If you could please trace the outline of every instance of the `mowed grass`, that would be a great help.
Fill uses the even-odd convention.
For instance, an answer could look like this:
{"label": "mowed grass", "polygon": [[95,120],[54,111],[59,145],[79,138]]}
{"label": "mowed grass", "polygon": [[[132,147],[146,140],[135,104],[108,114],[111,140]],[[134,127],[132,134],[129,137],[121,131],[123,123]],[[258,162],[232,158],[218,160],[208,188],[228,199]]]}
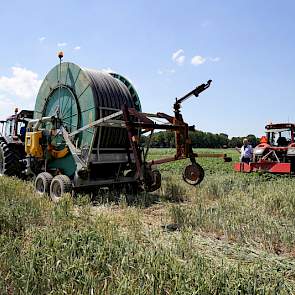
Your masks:
{"label": "mowed grass", "polygon": [[[118,204],[112,203],[93,205],[86,196],[73,200],[67,195],[61,203],[53,204],[47,199],[34,194],[32,184],[6,178],[0,178],[0,294],[295,294],[295,288],[295,199],[294,178],[254,174],[248,175],[232,172],[232,163],[225,163],[220,159],[199,158],[198,162],[205,168],[206,178],[199,187],[191,187],[182,181],[181,173],[187,162],[183,161],[166,164],[159,167],[163,176],[163,187],[153,195],[143,194],[138,202],[129,207],[123,200]],[[172,151],[168,149],[152,149],[150,157],[155,158],[170,156]],[[239,154],[230,150],[209,150],[210,153],[225,152],[237,159]]]}

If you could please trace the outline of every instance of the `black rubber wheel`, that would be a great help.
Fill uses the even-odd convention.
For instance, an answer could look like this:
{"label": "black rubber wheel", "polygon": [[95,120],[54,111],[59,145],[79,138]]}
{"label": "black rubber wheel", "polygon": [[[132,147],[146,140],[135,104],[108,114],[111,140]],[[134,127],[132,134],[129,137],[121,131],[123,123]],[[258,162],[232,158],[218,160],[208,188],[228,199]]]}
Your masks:
{"label": "black rubber wheel", "polygon": [[21,166],[20,162],[19,162],[21,158],[20,153],[16,150],[11,150],[8,146],[4,141],[0,141],[0,176],[4,175],[11,176],[15,176],[20,177],[21,173]]}
{"label": "black rubber wheel", "polygon": [[53,202],[58,202],[64,194],[73,192],[72,191],[72,183],[69,177],[65,175],[56,175],[52,180],[50,186],[50,196]]}
{"label": "black rubber wheel", "polygon": [[147,171],[145,182],[145,184],[144,188],[146,192],[152,192],[160,188],[161,186],[161,174],[159,170],[155,169],[156,170]]}
{"label": "black rubber wheel", "polygon": [[183,174],[183,178],[185,182],[191,185],[197,185],[201,183],[204,178],[205,174],[204,169],[196,162],[192,164],[187,166],[184,171]]}
{"label": "black rubber wheel", "polygon": [[46,172],[41,172],[43,173],[38,174],[35,180],[35,188],[36,192],[42,195],[47,194],[50,192],[50,185],[52,181],[53,177],[50,173]]}

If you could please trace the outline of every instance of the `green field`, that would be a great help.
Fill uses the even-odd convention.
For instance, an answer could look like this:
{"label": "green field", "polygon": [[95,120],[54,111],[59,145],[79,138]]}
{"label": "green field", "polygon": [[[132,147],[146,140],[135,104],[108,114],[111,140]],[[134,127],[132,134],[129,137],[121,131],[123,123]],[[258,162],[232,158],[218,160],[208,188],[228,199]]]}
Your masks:
{"label": "green field", "polygon": [[[205,168],[206,177],[199,187],[191,187],[182,181],[181,173],[187,162],[176,162],[159,166],[163,176],[163,184],[161,189],[153,195],[143,194],[134,205],[128,207],[123,197],[119,204],[108,202],[100,203],[94,206],[85,195],[73,200],[67,195],[59,204],[54,204],[47,199],[34,195],[32,184],[0,177],[0,294],[270,294],[295,294],[295,187],[293,178],[280,176],[252,174],[241,174],[233,172],[231,163],[225,163],[220,159],[209,159],[201,158],[197,161]],[[155,158],[171,155],[171,149],[152,149],[150,157]],[[212,152],[225,152],[237,160],[239,155],[233,150],[208,150]]]}

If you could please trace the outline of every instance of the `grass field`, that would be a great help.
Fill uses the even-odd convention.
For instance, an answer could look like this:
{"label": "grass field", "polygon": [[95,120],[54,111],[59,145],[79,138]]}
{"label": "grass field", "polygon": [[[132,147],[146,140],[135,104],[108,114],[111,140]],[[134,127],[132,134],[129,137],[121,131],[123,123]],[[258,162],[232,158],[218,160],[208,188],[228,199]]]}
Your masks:
{"label": "grass field", "polygon": [[[109,203],[93,205],[85,195],[73,201],[68,195],[59,204],[53,204],[47,199],[34,195],[32,185],[18,180],[12,180],[4,177],[0,178],[0,294],[270,294],[295,294],[295,179],[289,177],[253,174],[247,175],[233,172],[231,163],[224,163],[221,159],[201,159],[197,161],[205,168],[206,177],[202,184],[196,188],[183,183],[181,173],[187,162],[175,162],[159,167],[163,176],[163,187],[153,195],[142,195],[139,201],[132,206],[127,206],[123,199],[119,204]],[[172,154],[170,149],[152,149],[150,158],[157,158]],[[236,160],[239,156],[236,152],[229,150],[213,150],[209,152],[226,152]]]}

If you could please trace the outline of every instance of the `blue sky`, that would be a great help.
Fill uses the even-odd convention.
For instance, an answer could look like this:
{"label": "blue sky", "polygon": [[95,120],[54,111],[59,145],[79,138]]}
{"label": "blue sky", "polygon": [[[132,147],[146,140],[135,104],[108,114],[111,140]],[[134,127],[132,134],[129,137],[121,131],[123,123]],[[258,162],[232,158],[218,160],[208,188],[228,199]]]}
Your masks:
{"label": "blue sky", "polygon": [[1,1],[0,8],[0,118],[4,117],[12,112],[14,105],[23,108],[33,107],[37,90],[46,73],[58,62],[56,52],[61,49],[65,52],[64,60],[73,62],[85,67],[100,69],[112,69],[130,78],[140,95],[143,110],[149,112],[163,111],[170,113],[174,99],[209,79],[213,80],[212,86],[197,99],[193,99],[183,104],[184,119],[199,129],[216,133],[225,132],[231,136],[253,134],[261,135],[265,124],[269,122],[288,121],[295,121],[295,72],[295,1],[225,1],[175,1],[171,0],[153,1],[133,0],[127,1],[90,1],[84,0],[60,1]]}

